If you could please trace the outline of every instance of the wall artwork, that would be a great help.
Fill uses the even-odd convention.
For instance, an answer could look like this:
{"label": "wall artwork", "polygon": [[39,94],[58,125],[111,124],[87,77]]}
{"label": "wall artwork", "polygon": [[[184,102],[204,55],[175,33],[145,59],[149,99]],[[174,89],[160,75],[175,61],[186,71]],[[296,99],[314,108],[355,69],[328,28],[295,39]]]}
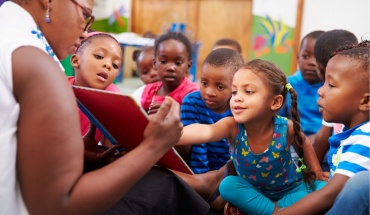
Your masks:
{"label": "wall artwork", "polygon": [[298,0],[253,0],[252,18],[252,25],[251,46],[250,59],[254,59],[258,58],[274,62],[276,64],[283,70],[285,74],[289,75],[296,71],[291,71],[292,60],[294,52],[294,33],[296,26],[296,20],[298,5]]}
{"label": "wall artwork", "polygon": [[93,13],[95,17],[95,21],[91,27],[93,30],[106,32],[117,33],[126,32],[130,31],[130,27],[131,5],[131,0],[95,0]]}

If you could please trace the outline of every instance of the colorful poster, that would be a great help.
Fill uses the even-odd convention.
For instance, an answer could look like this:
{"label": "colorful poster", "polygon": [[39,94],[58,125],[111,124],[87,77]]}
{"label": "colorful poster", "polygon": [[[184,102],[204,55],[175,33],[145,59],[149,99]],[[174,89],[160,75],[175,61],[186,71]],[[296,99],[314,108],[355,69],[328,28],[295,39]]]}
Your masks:
{"label": "colorful poster", "polygon": [[252,41],[250,59],[254,59],[258,58],[274,62],[288,75],[295,71],[290,71],[291,67],[294,41],[294,31],[296,24],[296,19],[298,3],[298,0],[253,0],[252,36],[251,37]]}
{"label": "colorful poster", "polygon": [[95,0],[93,15],[95,16],[95,20],[91,28],[94,30],[99,31],[115,33],[127,32],[130,31],[130,27],[131,5],[131,0]]}

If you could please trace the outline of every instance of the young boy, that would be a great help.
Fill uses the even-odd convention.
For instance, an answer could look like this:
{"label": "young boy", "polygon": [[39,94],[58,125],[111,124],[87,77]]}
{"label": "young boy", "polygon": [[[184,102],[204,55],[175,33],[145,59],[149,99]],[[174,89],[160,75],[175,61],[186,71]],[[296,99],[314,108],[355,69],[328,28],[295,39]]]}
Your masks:
{"label": "young boy", "polygon": [[[305,36],[302,40],[300,45],[300,49],[297,57],[298,61],[299,70],[292,75],[287,78],[288,81],[292,86],[298,95],[298,109],[301,122],[301,127],[306,136],[311,140],[310,136],[314,136],[321,126],[322,122],[321,114],[316,103],[318,96],[317,91],[323,84],[323,83],[318,74],[318,68],[314,54],[314,48],[317,38],[325,31],[313,31]],[[278,114],[282,116],[288,117],[290,112],[291,106],[291,98],[289,94],[283,107],[279,110]]]}
{"label": "young boy", "polygon": [[[195,123],[212,124],[225,117],[233,115],[230,110],[229,101],[231,97],[231,85],[233,76],[239,67],[243,62],[242,56],[237,52],[230,49],[222,48],[213,51],[208,55],[203,64],[201,77],[200,80],[200,91],[194,92],[187,95],[184,99],[181,108],[181,118],[184,126]],[[225,139],[217,142],[207,143],[192,146],[191,148],[189,165],[194,173],[203,173],[212,170],[216,170],[223,166],[230,159],[229,146],[228,141]]]}
{"label": "young boy", "polygon": [[[370,129],[369,112],[370,108],[369,77],[369,67],[370,59],[369,52],[370,44],[368,41],[339,52],[329,60],[326,70],[324,85],[318,91],[319,96],[318,105],[325,121],[344,124],[344,131],[330,138],[329,162],[331,169],[331,178],[326,186],[320,190],[313,192],[292,206],[282,210],[277,214],[324,214],[333,204],[336,198],[349,178],[362,171],[369,171],[370,167]],[[352,209],[357,208],[357,205],[351,205]],[[369,211],[364,211],[359,214],[365,214]],[[368,187],[364,187],[363,190],[368,189]],[[367,198],[367,202],[367,206],[369,202]],[[351,213],[351,211],[346,212]]]}
{"label": "young boy", "polygon": [[[325,81],[325,70],[332,53],[338,48],[347,46],[356,45],[358,42],[357,37],[353,33],[346,30],[338,29],[328,31],[322,34],[317,38],[314,49],[314,53],[319,70],[319,75],[322,80]],[[322,162],[322,167],[324,171],[328,171],[329,167],[326,156],[327,152],[329,148],[328,138],[334,134],[338,133],[337,129],[333,132],[333,123],[328,123],[323,120],[322,125],[318,132],[316,134],[313,144],[316,154],[318,158],[319,162]],[[337,124],[335,127],[337,128],[341,124]]]}

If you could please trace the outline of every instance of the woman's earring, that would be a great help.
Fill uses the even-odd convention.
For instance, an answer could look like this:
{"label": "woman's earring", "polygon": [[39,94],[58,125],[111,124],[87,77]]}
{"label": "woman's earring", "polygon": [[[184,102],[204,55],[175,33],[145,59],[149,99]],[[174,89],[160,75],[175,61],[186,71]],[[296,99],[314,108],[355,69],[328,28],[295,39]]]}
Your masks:
{"label": "woman's earring", "polygon": [[50,21],[49,11],[50,7],[48,5],[46,9],[46,14],[45,21],[48,23],[50,23],[51,19]]}

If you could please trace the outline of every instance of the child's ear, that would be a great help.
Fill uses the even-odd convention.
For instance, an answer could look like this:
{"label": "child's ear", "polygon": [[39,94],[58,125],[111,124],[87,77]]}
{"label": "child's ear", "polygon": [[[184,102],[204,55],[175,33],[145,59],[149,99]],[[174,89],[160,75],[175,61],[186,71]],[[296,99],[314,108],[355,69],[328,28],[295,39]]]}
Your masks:
{"label": "child's ear", "polygon": [[157,70],[156,67],[156,61],[154,57],[153,62],[153,69],[156,70]]}
{"label": "child's ear", "polygon": [[275,110],[274,111],[279,109],[283,104],[283,96],[281,95],[278,95],[274,96],[271,106],[271,110]]}
{"label": "child's ear", "polygon": [[359,104],[359,109],[360,111],[369,112],[370,110],[370,93],[364,93],[364,94],[361,99],[360,106]]}
{"label": "child's ear", "polygon": [[79,67],[79,57],[75,54],[74,53],[71,57],[70,62],[72,66],[72,67],[77,68]]}
{"label": "child's ear", "polygon": [[188,69],[190,69],[192,65],[192,61],[189,61],[188,64]]}
{"label": "child's ear", "polygon": [[186,74],[187,75],[191,74],[190,73],[190,69],[192,65],[192,61],[189,61],[188,64],[188,68]]}

